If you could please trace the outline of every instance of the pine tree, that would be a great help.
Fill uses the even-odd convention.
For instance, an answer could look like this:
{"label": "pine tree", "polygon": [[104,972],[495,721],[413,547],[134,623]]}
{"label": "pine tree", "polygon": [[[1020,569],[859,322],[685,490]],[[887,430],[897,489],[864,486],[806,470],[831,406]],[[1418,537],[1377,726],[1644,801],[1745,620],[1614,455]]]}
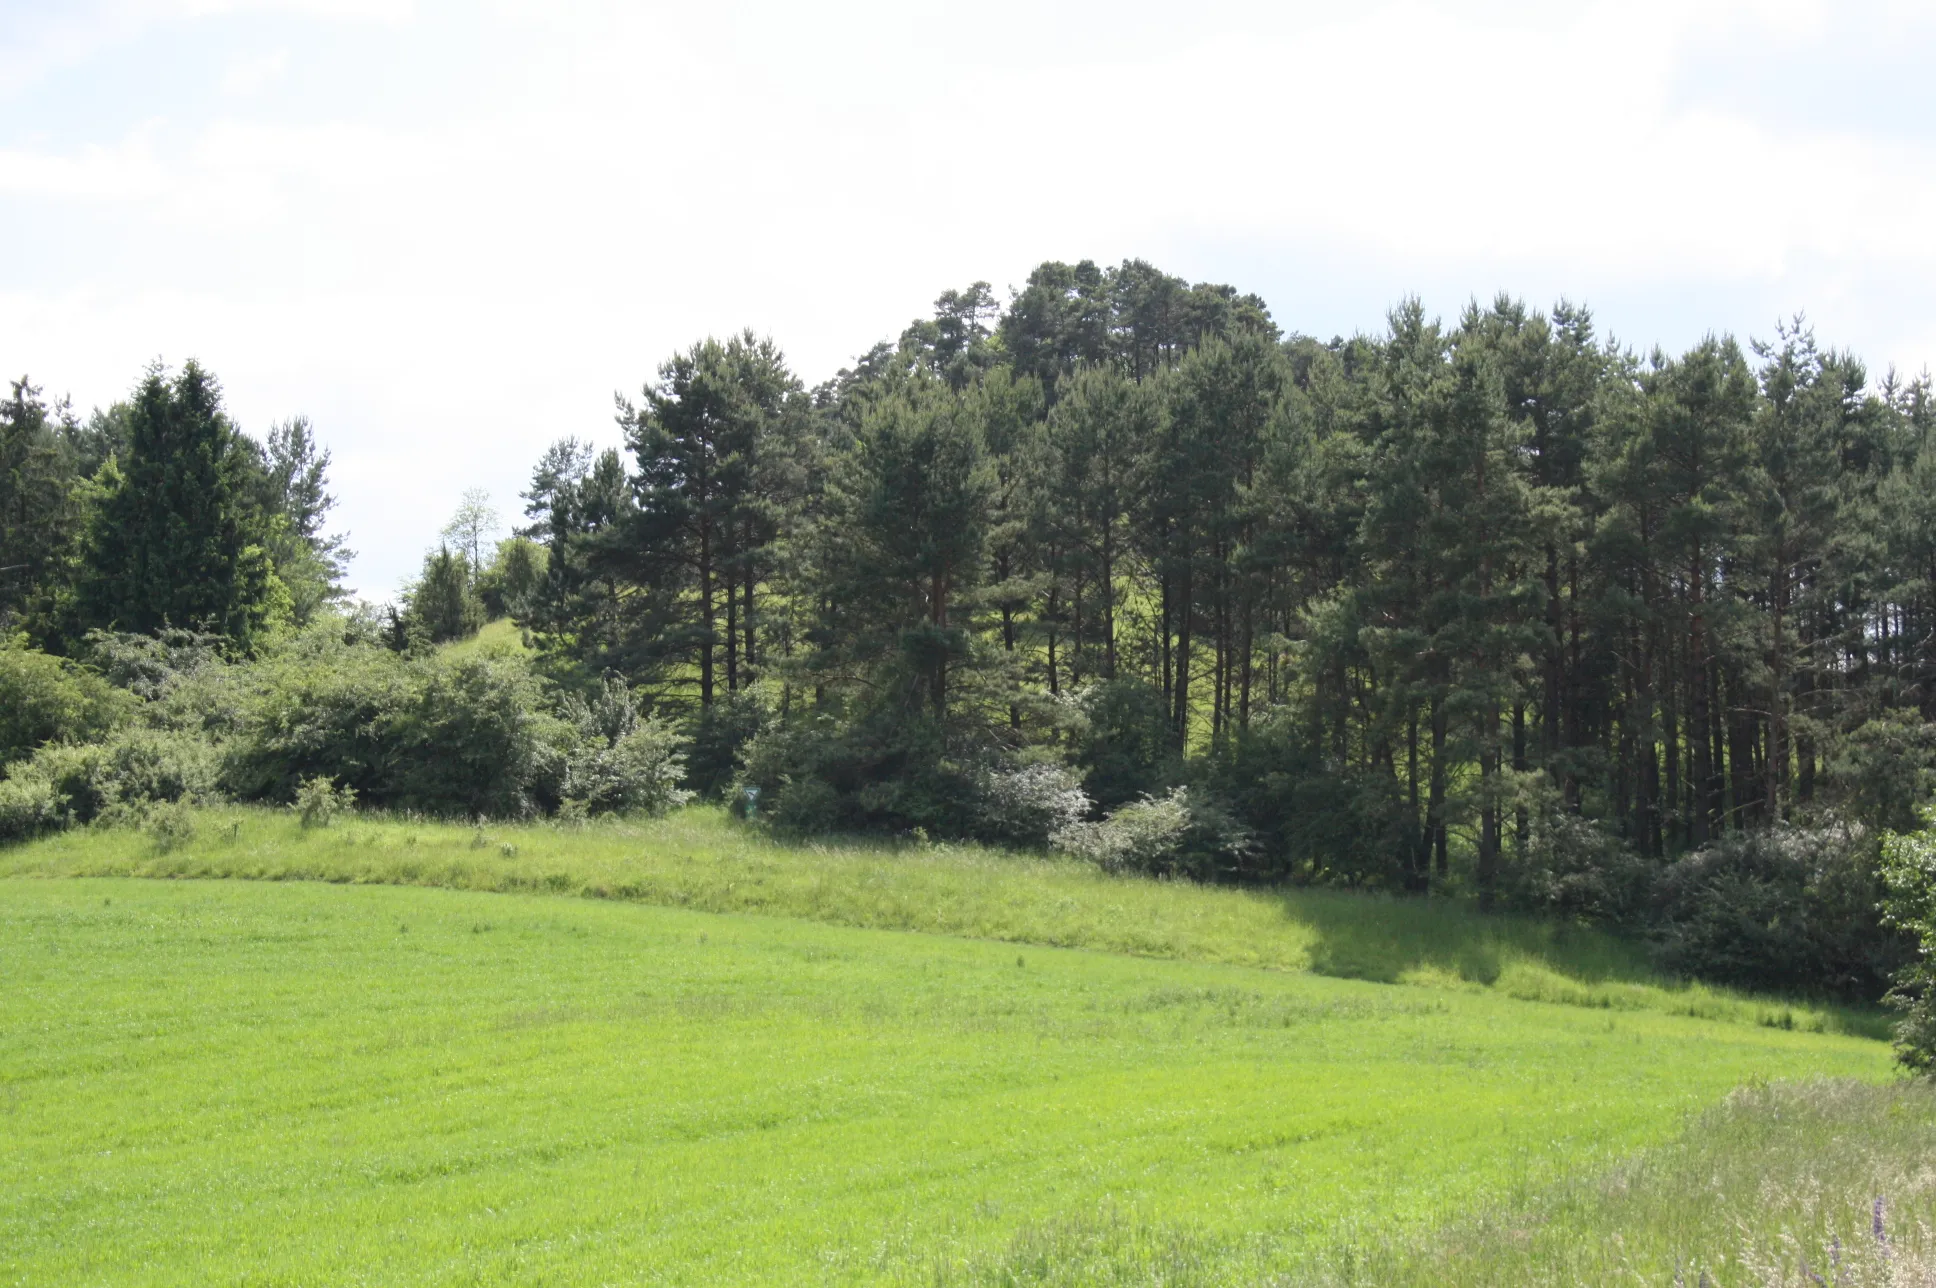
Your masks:
{"label": "pine tree", "polygon": [[158,365],[147,372],[130,405],[128,455],[95,512],[88,531],[88,569],[78,591],[80,625],[148,633],[172,625],[221,634],[235,650],[246,652],[291,611],[289,597],[270,556],[271,525],[251,489],[251,454],[222,411],[219,387],[213,376],[191,361],[171,380]]}
{"label": "pine tree", "polygon": [[869,411],[854,450],[844,458],[831,481],[828,516],[820,528],[821,598],[831,611],[822,628],[821,670],[863,680],[875,697],[947,720],[952,675],[973,662],[970,609],[984,573],[991,503],[996,487],[978,418],[941,386],[928,384],[897,395]]}
{"label": "pine tree", "polygon": [[748,333],[723,343],[708,339],[665,363],[639,408],[621,402],[620,418],[638,469],[631,482],[635,500],[624,530],[608,548],[609,557],[630,581],[648,590],[660,607],[651,635],[636,642],[641,654],[691,661],[696,671],[698,705],[711,706],[723,668],[726,691],[733,692],[750,680],[757,656],[757,589],[779,518],[761,493],[772,490],[778,475],[764,463],[767,449],[783,441],[782,427],[799,387],[776,347]]}

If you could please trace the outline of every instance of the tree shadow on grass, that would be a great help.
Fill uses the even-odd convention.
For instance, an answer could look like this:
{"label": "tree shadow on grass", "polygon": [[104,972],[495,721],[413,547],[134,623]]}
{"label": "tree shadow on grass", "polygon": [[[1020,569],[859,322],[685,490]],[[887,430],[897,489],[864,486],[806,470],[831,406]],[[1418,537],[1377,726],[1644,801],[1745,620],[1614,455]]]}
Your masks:
{"label": "tree shadow on grass", "polygon": [[1482,913],[1470,904],[1452,900],[1308,890],[1278,894],[1286,918],[1308,931],[1310,969],[1319,974],[1385,983],[1459,984],[1487,988],[1515,999],[1608,1009],[1641,1010],[1887,1040],[1893,1020],[1882,1008],[1818,998],[1805,1000],[1736,993],[1662,975],[1642,944],[1597,929],[1521,916]]}
{"label": "tree shadow on grass", "polygon": [[1286,891],[1280,896],[1286,917],[1311,931],[1310,967],[1319,974],[1393,983],[1428,972],[1490,987],[1514,963],[1535,964],[1583,984],[1618,983],[1664,984],[1641,947],[1600,931],[1558,922],[1480,912],[1469,904],[1453,900],[1369,895],[1335,891]]}

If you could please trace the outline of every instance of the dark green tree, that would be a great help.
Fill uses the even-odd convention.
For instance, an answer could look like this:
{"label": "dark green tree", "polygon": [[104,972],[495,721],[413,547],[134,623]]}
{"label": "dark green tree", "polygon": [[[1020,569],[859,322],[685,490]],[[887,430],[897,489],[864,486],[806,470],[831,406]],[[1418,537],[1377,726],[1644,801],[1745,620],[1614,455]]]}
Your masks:
{"label": "dark green tree", "polygon": [[766,456],[783,454],[784,427],[800,389],[776,346],[747,332],[726,342],[707,340],[666,362],[638,407],[621,400],[619,417],[637,465],[626,529],[608,546],[607,557],[626,579],[651,595],[656,609],[651,630],[636,640],[642,657],[693,667],[699,706],[711,706],[722,668],[728,693],[751,681],[758,659],[758,590],[779,520],[769,499],[785,472]]}
{"label": "dark green tree", "polygon": [[485,610],[474,583],[466,557],[441,545],[437,551],[427,556],[421,575],[408,592],[405,619],[409,629],[431,643],[440,643],[474,636],[484,623]]}
{"label": "dark green tree", "polygon": [[237,652],[249,652],[292,608],[270,552],[275,527],[256,494],[253,452],[222,411],[220,389],[213,376],[191,360],[171,379],[159,365],[150,369],[130,401],[128,455],[105,485],[87,532],[86,570],[78,588],[76,615],[81,626],[146,633],[173,625],[220,634]]}
{"label": "dark green tree", "polygon": [[0,633],[12,632],[25,617],[45,617],[71,572],[70,563],[83,519],[79,464],[71,439],[77,427],[64,407],[48,408],[39,390],[24,377],[11,383],[10,397],[0,405]]}

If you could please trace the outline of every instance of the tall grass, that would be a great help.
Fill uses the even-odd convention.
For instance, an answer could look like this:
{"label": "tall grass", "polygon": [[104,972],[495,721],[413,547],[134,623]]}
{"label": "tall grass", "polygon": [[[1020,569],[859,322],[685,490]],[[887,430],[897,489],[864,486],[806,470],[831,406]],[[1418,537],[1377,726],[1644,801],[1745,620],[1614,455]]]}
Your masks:
{"label": "tall grass", "polygon": [[719,912],[763,913],[858,927],[923,931],[1002,941],[1301,971],[1386,982],[1486,991],[1523,1000],[1880,1037],[1887,1035],[1887,1017],[1857,1008],[1772,1000],[1660,977],[1637,946],[1598,931],[1527,918],[1484,915],[1460,901],[1381,898],[1339,891],[1230,889],[1103,874],[1085,863],[964,846],[844,842],[783,843],[732,821],[717,809],[693,808],[654,822],[467,826],[366,814],[328,828],[306,828],[289,812],[244,808],[206,809],[165,838],[130,828],[74,831],[0,852],[0,875],[185,877],[374,883],[595,897]]}
{"label": "tall grass", "polygon": [[1098,1284],[1158,1288],[1248,1284],[1263,1288],[1558,1288],[1563,1285],[1660,1285],[1664,1288],[1930,1288],[1936,1276],[1936,1086],[1825,1080],[1745,1087],[1699,1118],[1673,1143],[1508,1196],[1421,1232],[1393,1233],[1374,1212],[1289,1270],[1268,1242],[1237,1249],[1192,1227],[1143,1222],[1117,1209],[1030,1225],[994,1254],[956,1259],[932,1257],[903,1271],[903,1282],[945,1287],[1059,1288]]}

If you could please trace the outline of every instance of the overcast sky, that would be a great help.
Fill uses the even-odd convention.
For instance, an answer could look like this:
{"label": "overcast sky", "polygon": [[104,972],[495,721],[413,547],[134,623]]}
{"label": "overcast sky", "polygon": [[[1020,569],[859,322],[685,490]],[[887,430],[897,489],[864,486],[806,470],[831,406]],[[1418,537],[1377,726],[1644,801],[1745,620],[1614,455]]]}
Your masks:
{"label": "overcast sky", "polygon": [[1284,328],[1323,336],[1373,330],[1407,292],[1444,314],[1504,289],[1542,305],[1562,296],[1593,305],[1604,329],[1636,347],[1684,347],[1709,330],[1768,337],[1781,317],[1805,311],[1823,341],[1916,373],[1936,359],[1936,20],[1927,4],[1779,2],[1163,3],[596,3],[375,0],[0,1],[0,366],[86,408],[122,397],[149,361],[196,358],[216,372],[244,429],[303,412],[330,448],[359,591],[382,598],[409,574],[466,487],[487,487],[510,520],[536,454],[566,433],[615,442],[610,400],[692,339],[749,326],[776,337],[811,384],[925,311],[940,290],[986,278],[1004,293],[1042,259],[1146,257],[1169,272],[1261,293]]}

